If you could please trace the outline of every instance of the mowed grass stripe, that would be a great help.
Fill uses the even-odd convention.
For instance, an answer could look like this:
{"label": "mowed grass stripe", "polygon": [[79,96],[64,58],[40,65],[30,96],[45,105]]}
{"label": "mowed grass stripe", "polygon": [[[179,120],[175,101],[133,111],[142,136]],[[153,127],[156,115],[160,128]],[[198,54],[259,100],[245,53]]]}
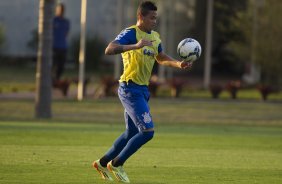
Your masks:
{"label": "mowed grass stripe", "polygon": [[[175,100],[171,99],[160,99],[152,99],[150,103],[153,119],[155,123],[168,124],[216,124],[251,125],[282,126],[282,103],[269,103],[246,101],[217,100],[199,101],[191,100],[184,98]],[[79,122],[98,123],[119,124],[123,123],[123,108],[118,99],[116,98],[110,98],[112,99],[94,100],[87,100],[82,102],[78,102],[74,100],[54,100],[52,104],[52,109],[53,115],[52,122]],[[19,101],[13,100],[1,100],[0,107],[0,120],[5,121],[34,121],[34,100],[23,100]]]}
{"label": "mowed grass stripe", "polygon": [[[157,125],[155,138],[143,148],[127,162],[125,168],[133,184],[134,183],[207,183],[281,183],[282,159],[282,147],[281,143],[282,133],[282,127],[255,127],[219,125],[215,126],[175,125]],[[124,129],[123,125],[95,124],[67,123],[5,122],[1,122],[0,127],[0,173],[0,183],[104,183],[96,172],[91,166],[92,161],[102,156],[116,138]]]}

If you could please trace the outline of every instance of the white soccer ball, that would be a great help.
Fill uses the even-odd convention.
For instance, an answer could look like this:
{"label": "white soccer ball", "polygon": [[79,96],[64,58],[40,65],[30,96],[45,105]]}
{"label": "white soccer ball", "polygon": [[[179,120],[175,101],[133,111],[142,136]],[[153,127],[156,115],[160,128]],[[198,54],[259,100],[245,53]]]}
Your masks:
{"label": "white soccer ball", "polygon": [[178,55],[185,61],[188,62],[193,62],[197,60],[200,57],[201,53],[201,46],[198,41],[192,38],[185,38],[185,39],[181,41],[178,45],[177,50]]}

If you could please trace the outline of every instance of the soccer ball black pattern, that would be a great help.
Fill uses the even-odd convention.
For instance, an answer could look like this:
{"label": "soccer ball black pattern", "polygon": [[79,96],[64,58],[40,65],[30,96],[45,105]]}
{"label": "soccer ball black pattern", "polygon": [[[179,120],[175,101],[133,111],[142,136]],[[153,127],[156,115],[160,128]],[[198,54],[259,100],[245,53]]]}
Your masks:
{"label": "soccer ball black pattern", "polygon": [[185,38],[185,39],[181,41],[178,45],[177,50],[178,55],[184,60],[188,62],[193,62],[197,60],[200,57],[201,53],[201,46],[198,41],[192,38]]}

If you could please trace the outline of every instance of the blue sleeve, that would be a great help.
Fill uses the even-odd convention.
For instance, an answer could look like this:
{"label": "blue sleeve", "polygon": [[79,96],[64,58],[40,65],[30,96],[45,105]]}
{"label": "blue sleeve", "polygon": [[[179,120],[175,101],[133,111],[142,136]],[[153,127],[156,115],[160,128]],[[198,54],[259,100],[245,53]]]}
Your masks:
{"label": "blue sleeve", "polygon": [[158,45],[158,53],[162,52],[163,51],[161,43]]}
{"label": "blue sleeve", "polygon": [[116,41],[120,44],[123,45],[136,44],[137,42],[136,35],[136,31],[133,27],[132,29],[126,29],[121,32],[115,39],[114,41]]}

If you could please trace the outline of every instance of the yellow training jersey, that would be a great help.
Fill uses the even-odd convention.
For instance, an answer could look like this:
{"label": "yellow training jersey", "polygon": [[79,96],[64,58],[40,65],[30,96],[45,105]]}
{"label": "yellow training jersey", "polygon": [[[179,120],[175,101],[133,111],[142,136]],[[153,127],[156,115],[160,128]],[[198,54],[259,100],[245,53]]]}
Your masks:
{"label": "yellow training jersey", "polygon": [[144,39],[152,41],[153,46],[146,46],[142,48],[128,51],[121,53],[123,61],[124,69],[123,73],[120,78],[119,82],[127,82],[131,80],[135,83],[141,85],[148,85],[154,63],[155,63],[156,57],[162,50],[160,37],[158,33],[154,31],[148,33],[141,30],[135,25],[124,30],[116,37],[115,41],[118,41],[120,44],[125,45],[134,44],[138,42],[139,40]]}

